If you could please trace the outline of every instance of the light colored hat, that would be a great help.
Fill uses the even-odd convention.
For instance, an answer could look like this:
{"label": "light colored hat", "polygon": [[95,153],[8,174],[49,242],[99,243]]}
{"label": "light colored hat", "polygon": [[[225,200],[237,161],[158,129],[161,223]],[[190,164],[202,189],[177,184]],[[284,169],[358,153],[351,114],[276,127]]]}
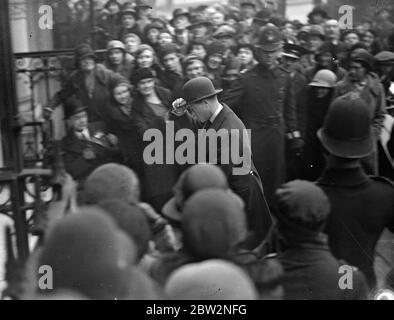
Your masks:
{"label": "light colored hat", "polygon": [[173,272],[165,286],[165,291],[169,298],[175,300],[257,300],[257,292],[253,283],[249,277],[241,268],[234,264],[223,260],[208,260],[200,263],[189,264],[182,267]]}
{"label": "light colored hat", "polygon": [[309,84],[309,86],[320,87],[329,88],[333,88],[336,84],[337,80],[337,76],[331,70],[325,69],[323,69],[318,71],[315,75],[313,79]]}

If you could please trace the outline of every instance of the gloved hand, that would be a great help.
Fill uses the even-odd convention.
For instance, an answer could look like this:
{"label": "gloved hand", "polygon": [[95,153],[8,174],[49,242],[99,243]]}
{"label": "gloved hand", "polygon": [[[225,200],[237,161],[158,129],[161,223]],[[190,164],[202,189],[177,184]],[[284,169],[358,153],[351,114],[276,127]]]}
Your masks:
{"label": "gloved hand", "polygon": [[172,108],[171,113],[176,116],[181,116],[185,114],[187,109],[186,101],[182,98],[180,98],[176,100],[172,103]]}

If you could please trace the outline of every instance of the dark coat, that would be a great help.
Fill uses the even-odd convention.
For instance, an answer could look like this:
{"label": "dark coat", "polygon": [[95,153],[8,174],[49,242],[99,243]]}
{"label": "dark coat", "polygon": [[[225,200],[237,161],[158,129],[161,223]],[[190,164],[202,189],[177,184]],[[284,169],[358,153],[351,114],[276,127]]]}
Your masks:
{"label": "dark coat", "polygon": [[[63,159],[66,171],[77,181],[82,185],[85,180],[93,170],[102,165],[114,161],[116,154],[116,149],[112,147],[106,135],[105,135],[99,139],[95,139],[92,141],[85,140],[78,138],[71,129],[66,136],[62,140],[62,145]],[[96,157],[94,159],[90,160],[85,159],[83,155],[84,150],[89,150],[93,151]],[[91,137],[94,137],[94,132],[90,130]]]}
{"label": "dark coat", "polygon": [[141,175],[143,158],[142,157],[143,149],[142,138],[134,119],[133,112],[129,115],[122,111],[122,109],[111,99],[108,103],[103,113],[108,131],[117,136],[119,143],[119,147],[122,157],[123,163],[131,168],[139,175]]}
{"label": "dark coat", "polygon": [[252,133],[251,142],[254,161],[258,172],[261,177],[268,203],[272,207],[275,197],[275,190],[285,181],[285,152],[284,148],[286,131],[291,132],[298,130],[296,114],[294,91],[289,71],[280,66],[273,70],[269,70],[259,63],[257,66],[245,73],[239,82],[222,96],[222,101],[228,104],[237,114],[248,129],[251,129]]}
{"label": "dark coat", "polygon": [[383,178],[375,177],[368,177],[360,167],[345,169],[327,169],[318,180],[318,186],[322,188],[329,198],[331,205],[331,213],[328,217],[326,231],[329,237],[329,243],[331,250],[336,258],[342,259],[359,268],[365,275],[371,287],[374,287],[376,280],[373,267],[375,250],[376,244],[384,229],[387,228],[394,232],[394,186],[390,181]]}
{"label": "dark coat", "polygon": [[[140,175],[142,184],[142,200],[151,204],[156,211],[160,212],[165,203],[172,197],[172,188],[175,184],[178,176],[177,165],[166,163],[166,139],[174,139],[166,135],[166,119],[156,116],[140,94],[137,94],[133,103],[133,118],[138,129],[142,145],[142,153],[153,141],[143,141],[144,132],[149,129],[159,129],[163,137],[163,163],[148,164],[143,158]],[[169,112],[171,109],[172,99],[172,95],[170,91],[162,87],[156,86],[156,92],[163,105],[167,107]]]}
{"label": "dark coat", "polygon": [[[218,139],[216,150],[209,150],[209,143],[207,142],[206,158],[202,159],[198,157],[202,151],[197,148],[196,154],[197,156],[196,163],[201,162],[212,163],[220,166],[227,177],[231,189],[243,199],[245,206],[250,233],[249,246],[254,247],[258,245],[264,238],[272,224],[270,213],[265,197],[261,181],[253,162],[251,155],[249,136],[244,136],[246,132],[244,124],[228,106],[223,105],[223,108],[212,123],[207,123],[203,129],[217,131],[224,130],[231,133],[229,141],[237,139],[241,150],[231,150],[232,143],[225,145]],[[222,154],[230,155],[230,159],[226,159],[221,159]],[[243,167],[242,173],[235,171]],[[213,156],[216,151],[216,157]]]}
{"label": "dark coat", "polygon": [[364,275],[358,270],[354,270],[352,274],[353,288],[344,290],[339,287],[340,279],[343,275],[339,272],[341,265],[347,265],[346,262],[337,260],[332,254],[324,238],[316,236],[316,238],[312,238],[307,241],[299,243],[292,243],[289,248],[277,256],[284,270],[283,286],[284,288],[284,298],[287,300],[364,300],[367,298],[368,288]]}
{"label": "dark coat", "polygon": [[92,98],[89,97],[85,84],[84,75],[81,70],[75,70],[65,82],[61,90],[57,92],[53,99],[49,102],[48,106],[53,109],[73,95],[75,95],[87,108],[89,123],[98,122],[104,122],[102,111],[105,107],[110,95],[108,85],[115,75],[115,74],[100,64],[96,64],[95,75],[95,87]]}
{"label": "dark coat", "polygon": [[184,84],[183,80],[183,76],[176,73],[165,69],[160,76],[160,80],[162,85],[169,90],[174,93],[175,88],[179,88],[179,86]]}
{"label": "dark coat", "polygon": [[305,141],[303,156],[304,167],[302,171],[302,178],[307,180],[314,181],[320,176],[325,166],[324,149],[317,136],[317,132],[323,125],[324,120],[332,99],[332,91],[326,96],[322,98],[315,98],[313,91],[311,87],[307,93],[305,111],[305,120],[304,143]]}

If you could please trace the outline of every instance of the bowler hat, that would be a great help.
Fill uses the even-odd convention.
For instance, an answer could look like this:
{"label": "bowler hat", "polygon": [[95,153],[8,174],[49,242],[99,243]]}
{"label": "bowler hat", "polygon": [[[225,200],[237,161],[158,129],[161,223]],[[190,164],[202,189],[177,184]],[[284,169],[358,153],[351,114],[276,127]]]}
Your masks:
{"label": "bowler hat", "polygon": [[216,90],[212,82],[209,78],[205,77],[197,77],[197,78],[187,81],[183,87],[183,97],[187,104],[192,104],[211,97],[215,96],[223,90]]}
{"label": "bowler hat", "polygon": [[281,48],[282,48],[283,43],[282,39],[282,35],[279,29],[275,26],[268,25],[261,30],[256,47],[260,48],[265,51],[275,51]]}
{"label": "bowler hat", "polygon": [[87,110],[87,107],[83,105],[82,101],[75,96],[72,96],[66,100],[63,107],[64,107],[64,118],[67,119],[76,114],[83,112]]}
{"label": "bowler hat", "polygon": [[371,125],[370,112],[367,103],[357,95],[350,93],[334,100],[330,107],[324,122],[323,128],[319,129],[317,133],[318,137],[325,148],[333,155],[338,157],[354,159],[361,158],[367,156],[373,152],[375,148],[371,131]]}

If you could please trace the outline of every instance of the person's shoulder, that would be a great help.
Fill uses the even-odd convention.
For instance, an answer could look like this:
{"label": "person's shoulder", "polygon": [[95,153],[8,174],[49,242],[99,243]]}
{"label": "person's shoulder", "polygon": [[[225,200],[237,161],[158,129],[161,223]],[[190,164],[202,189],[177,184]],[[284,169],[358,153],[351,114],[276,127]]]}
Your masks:
{"label": "person's shoulder", "polygon": [[389,179],[385,177],[379,176],[369,176],[369,177],[374,183],[390,190],[393,190],[394,192],[394,182]]}

